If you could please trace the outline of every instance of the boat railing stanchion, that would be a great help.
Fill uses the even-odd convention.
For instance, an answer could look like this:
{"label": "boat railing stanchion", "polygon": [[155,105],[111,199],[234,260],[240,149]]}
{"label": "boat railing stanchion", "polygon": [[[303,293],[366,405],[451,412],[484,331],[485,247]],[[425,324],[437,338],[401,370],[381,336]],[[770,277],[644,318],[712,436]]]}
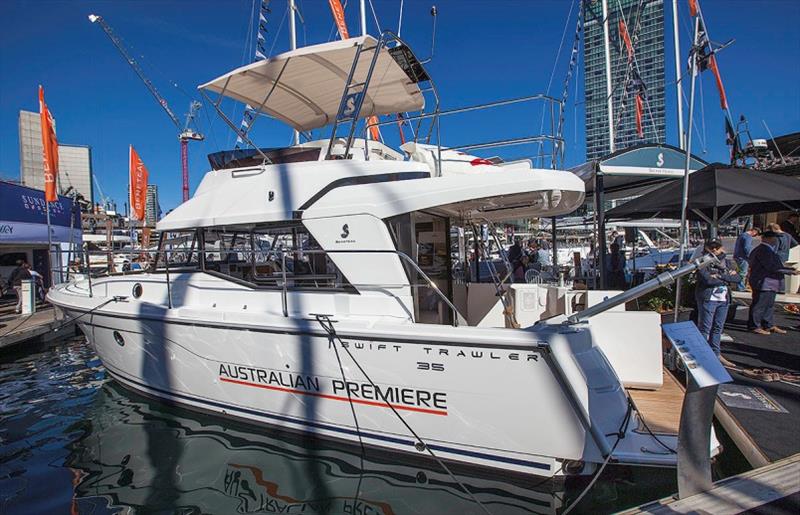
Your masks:
{"label": "boat railing stanchion", "polygon": [[282,252],[281,256],[282,262],[282,307],[284,316],[288,318],[287,287],[286,262],[286,252]]}
{"label": "boat railing stanchion", "polygon": [[168,308],[172,310],[173,304],[172,306],[171,289],[169,271],[169,251],[165,249],[163,252],[164,256],[165,268],[166,284],[167,292]]}
{"label": "boat railing stanchion", "polygon": [[86,267],[88,283],[89,291],[89,297],[92,298],[93,296],[92,281],[91,266],[90,251],[87,246],[87,249],[85,255],[87,265]]}
{"label": "boat railing stanchion", "polygon": [[461,316],[457,309],[438,287],[428,275],[424,273],[420,267],[409,256],[402,252],[398,251],[394,251],[394,253],[407,262],[420,274],[430,287],[451,310],[453,315],[453,326],[457,327]]}

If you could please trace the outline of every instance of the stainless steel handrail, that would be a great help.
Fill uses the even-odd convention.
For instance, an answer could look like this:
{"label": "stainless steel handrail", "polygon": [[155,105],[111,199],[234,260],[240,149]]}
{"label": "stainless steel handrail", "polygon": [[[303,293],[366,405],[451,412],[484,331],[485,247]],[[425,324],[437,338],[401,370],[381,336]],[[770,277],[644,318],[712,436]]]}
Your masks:
{"label": "stainless steel handrail", "polygon": [[[520,103],[541,101],[550,106],[551,118],[554,114],[554,108],[558,105],[559,113],[564,109],[561,100],[544,94],[533,95],[444,110],[437,109],[429,113],[421,113],[403,117],[403,122],[418,121],[417,132],[415,136],[415,141],[419,140],[419,128],[422,121],[428,119],[434,119],[432,123],[437,129],[437,162],[441,160],[441,141],[439,137],[439,121],[440,117],[512,105]],[[467,150],[484,149],[533,143],[541,143],[550,142],[553,146],[553,150],[550,154],[551,160],[551,167],[556,168],[556,158],[563,160],[564,139],[558,135],[543,135],[528,136],[495,141],[456,146],[446,146],[445,148],[451,150]],[[370,128],[396,124],[396,120],[379,121],[371,123],[367,120],[363,132],[364,140],[368,142],[367,133]],[[365,142],[365,159],[369,160],[368,146]],[[441,175],[441,170],[437,164],[437,175]],[[431,131],[429,131],[427,143],[430,139]]]}
{"label": "stainless steel handrail", "polygon": [[[338,250],[304,249],[303,254],[365,254],[394,254],[410,265],[423,279],[428,285],[411,284],[411,282],[397,285],[357,283],[353,285],[368,287],[429,287],[437,294],[440,300],[446,304],[453,314],[453,325],[457,326],[462,323],[466,326],[466,321],[455,306],[428,275],[424,272],[414,260],[405,253],[395,250]],[[282,304],[284,316],[288,316],[288,279],[286,263],[286,252],[281,252],[281,259],[282,263],[281,280]],[[167,286],[168,306],[172,310],[171,282],[170,278],[169,259],[164,259],[165,267],[149,271],[152,272],[164,271]],[[142,251],[141,254],[158,255],[167,255],[171,253],[185,252],[185,249],[173,250],[162,250]],[[134,275],[148,272],[148,270],[120,271],[113,275]],[[87,269],[86,277],[88,282],[90,297],[93,297],[92,286],[92,277],[91,269]],[[242,254],[259,253],[263,251],[241,249],[236,252]],[[106,255],[107,251],[84,251],[85,254]],[[305,276],[291,274],[299,279],[305,278]],[[110,272],[100,276],[111,276]],[[67,252],[62,250],[57,252]]]}

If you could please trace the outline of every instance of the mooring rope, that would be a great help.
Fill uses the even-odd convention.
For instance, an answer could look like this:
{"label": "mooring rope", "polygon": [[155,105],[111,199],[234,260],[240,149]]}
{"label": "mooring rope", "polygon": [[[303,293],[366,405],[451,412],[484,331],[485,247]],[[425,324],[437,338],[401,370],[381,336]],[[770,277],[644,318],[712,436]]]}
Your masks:
{"label": "mooring rope", "polygon": [[[52,329],[53,333],[58,331],[74,321],[99,309],[112,302],[123,301],[127,300],[128,296],[115,296],[110,299],[102,303],[88,311],[76,316],[62,322],[62,324]],[[33,315],[31,314],[18,324],[11,329],[0,335],[0,337],[4,337],[12,332],[23,324]]]}
{"label": "mooring rope", "polygon": [[[486,514],[491,515],[491,513],[475,496],[453,473],[447,466],[442,459],[438,457],[430,447],[407,422],[399,413],[396,409],[386,398],[384,393],[374,382],[366,372],[350,351],[348,347],[344,345],[341,339],[336,332],[333,319],[332,321],[329,314],[311,314],[327,333],[336,351],[335,340],[342,347],[363,375],[375,390],[378,395],[385,405],[391,409],[394,414],[418,442],[418,445],[428,452],[433,459],[442,467],[451,478]],[[359,441],[361,439],[359,428]],[[344,371],[341,369],[343,376]],[[349,391],[348,398],[350,398]]]}

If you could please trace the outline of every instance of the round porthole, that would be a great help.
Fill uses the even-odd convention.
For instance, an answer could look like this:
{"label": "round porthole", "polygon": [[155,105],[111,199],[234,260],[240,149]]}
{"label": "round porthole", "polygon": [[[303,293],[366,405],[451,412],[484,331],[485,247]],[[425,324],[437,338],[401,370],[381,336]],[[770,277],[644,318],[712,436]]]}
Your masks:
{"label": "round porthole", "polygon": [[134,298],[140,298],[143,292],[143,288],[141,284],[139,283],[135,283],[132,290],[132,294]]}
{"label": "round porthole", "polygon": [[118,331],[113,331],[113,336],[116,342],[119,346],[124,346],[125,344],[124,338],[122,336]]}

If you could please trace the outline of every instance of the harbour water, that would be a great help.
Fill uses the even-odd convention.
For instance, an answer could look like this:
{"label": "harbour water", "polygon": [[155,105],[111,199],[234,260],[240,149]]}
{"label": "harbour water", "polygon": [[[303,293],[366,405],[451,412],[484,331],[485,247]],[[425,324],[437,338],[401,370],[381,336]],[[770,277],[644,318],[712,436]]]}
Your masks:
{"label": "harbour water", "polygon": [[[374,514],[389,515],[443,513],[465,514],[558,513],[566,509],[587,485],[585,480],[557,484],[530,480],[526,484],[484,472],[483,477],[458,471],[457,479],[473,493],[469,495],[435,463],[401,463],[396,456],[374,455],[368,450],[363,460],[358,448],[341,449],[331,444],[221,419],[158,403],[121,388],[107,376],[97,356],[81,336],[35,352],[0,359],[0,513],[18,514],[100,513],[235,513]],[[676,488],[674,471],[609,467],[573,513],[607,513],[671,494]]]}

